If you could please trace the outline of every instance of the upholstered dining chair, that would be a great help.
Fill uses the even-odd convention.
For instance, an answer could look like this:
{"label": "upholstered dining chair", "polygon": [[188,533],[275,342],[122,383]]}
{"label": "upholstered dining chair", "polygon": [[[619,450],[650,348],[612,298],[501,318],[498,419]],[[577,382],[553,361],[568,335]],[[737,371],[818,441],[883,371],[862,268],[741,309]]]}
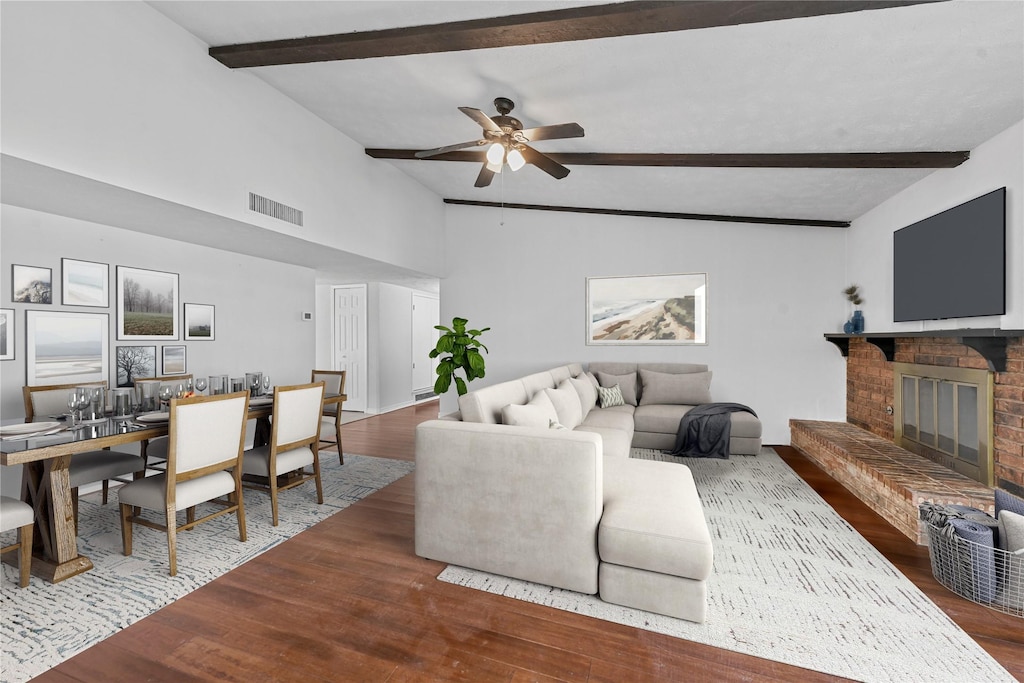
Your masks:
{"label": "upholstered dining chair", "polygon": [[17,499],[5,496],[0,496],[0,533],[18,530],[18,540],[14,543],[0,548],[0,554],[15,550],[19,550],[19,586],[23,588],[28,586],[31,566],[31,558],[33,541],[34,511],[30,505]]}
{"label": "upholstered dining chair", "polygon": [[[95,482],[102,482],[102,503],[107,504],[110,480],[127,481],[121,478],[130,474],[134,477],[143,476],[145,469],[145,463],[142,456],[105,449],[85,452],[73,455],[70,460],[69,473],[74,515],[77,526],[78,510],[78,491],[81,486]],[[67,412],[67,400],[69,392],[80,387],[100,387],[107,389],[108,385],[106,381],[99,382],[63,384],[61,385],[23,386],[23,394],[26,418],[26,422],[31,422],[37,416],[61,415]]]}
{"label": "upholstered dining chair", "polygon": [[[169,437],[163,436],[144,441],[141,448],[141,453],[147,468],[154,468],[154,466],[161,466],[166,463]],[[135,385],[150,383],[155,384],[156,394],[164,385],[175,389],[179,383],[187,386],[194,376],[191,374],[174,375],[141,379],[135,379]]]}
{"label": "upholstered dining chair", "polygon": [[343,401],[336,398],[345,394],[346,371],[314,370],[311,376],[311,382],[325,382],[325,400],[322,415],[323,415],[318,451],[336,444],[339,457],[340,464],[344,465],[344,456],[341,435],[341,421]]}
{"label": "upholstered dining chair", "polygon": [[[268,491],[271,499],[273,527],[278,525],[278,492],[295,487],[311,479],[315,480],[318,504],[323,504],[323,492],[318,451],[320,420],[323,408],[324,382],[281,387],[275,387],[271,436],[270,444],[245,451],[243,465],[243,474],[248,475],[245,486]],[[288,475],[284,484],[278,481],[284,475]]]}
{"label": "upholstered dining chair", "polygon": [[[123,551],[126,556],[132,553],[134,523],[163,531],[167,534],[170,576],[177,574],[176,542],[177,533],[225,514],[236,513],[240,540],[246,541],[244,502],[241,489],[241,474],[248,406],[248,391],[211,397],[201,396],[178,399],[172,397],[170,405],[168,458],[165,472],[126,484],[117,492],[120,504]],[[195,507],[201,503],[217,504],[221,509],[195,520]],[[141,510],[137,515],[134,508],[159,511],[164,514],[163,523],[144,518]],[[186,510],[186,524],[177,525],[177,511]]]}

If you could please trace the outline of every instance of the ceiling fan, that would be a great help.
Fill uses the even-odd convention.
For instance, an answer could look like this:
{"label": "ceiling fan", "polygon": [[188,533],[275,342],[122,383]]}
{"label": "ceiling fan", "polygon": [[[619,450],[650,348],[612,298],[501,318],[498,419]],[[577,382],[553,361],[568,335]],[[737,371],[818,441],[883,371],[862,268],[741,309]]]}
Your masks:
{"label": "ceiling fan", "polygon": [[416,152],[414,156],[422,159],[470,147],[489,145],[484,163],[475,183],[475,187],[486,187],[506,163],[515,172],[528,162],[557,179],[562,179],[570,173],[569,169],[527,144],[542,140],[584,137],[584,129],[576,122],[525,129],[519,120],[509,115],[515,106],[512,100],[499,96],[493,102],[499,115],[490,117],[479,109],[468,107],[458,107],[461,111],[480,125],[483,130],[483,138],[476,140]]}

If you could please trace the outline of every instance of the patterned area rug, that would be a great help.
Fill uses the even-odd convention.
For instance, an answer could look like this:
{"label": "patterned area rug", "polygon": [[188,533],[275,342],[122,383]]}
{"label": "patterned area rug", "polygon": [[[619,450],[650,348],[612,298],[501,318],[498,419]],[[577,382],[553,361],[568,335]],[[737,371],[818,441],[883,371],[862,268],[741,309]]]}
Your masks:
{"label": "patterned area rug", "polygon": [[170,578],[165,534],[142,527],[135,527],[132,556],[123,556],[116,493],[105,507],[100,505],[100,493],[81,497],[79,551],[92,560],[95,569],[54,586],[34,577],[26,589],[17,588],[17,568],[5,564],[0,606],[2,649],[1,682],[20,683],[38,675],[109,636],[411,472],[415,464],[411,462],[348,454],[342,467],[335,452],[320,453],[325,504],[317,506],[315,486],[310,482],[279,495],[279,527],[272,527],[269,495],[255,490],[244,490],[248,541],[240,543],[235,515],[226,515],[203,524],[192,531],[179,533],[177,547],[178,575]]}
{"label": "patterned area rug", "polygon": [[763,449],[758,457],[734,456],[730,460],[674,458],[653,450],[633,449],[632,457],[686,463],[694,474],[714,543],[714,572],[708,584],[708,621],[698,624],[602,602],[599,598],[449,565],[439,576],[440,580],[830,674],[865,681],[1014,681],[1011,676],[790,469],[773,450]]}

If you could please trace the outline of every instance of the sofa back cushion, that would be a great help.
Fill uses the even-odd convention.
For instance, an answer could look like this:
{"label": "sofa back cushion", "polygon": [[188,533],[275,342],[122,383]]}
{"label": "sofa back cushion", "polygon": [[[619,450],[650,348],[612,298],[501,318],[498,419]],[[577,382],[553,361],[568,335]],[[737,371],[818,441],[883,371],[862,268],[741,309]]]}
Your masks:
{"label": "sofa back cushion", "polygon": [[525,376],[521,380],[525,389],[527,397],[532,397],[546,388],[553,388],[557,386],[557,382],[554,380],[550,371],[545,371]]}
{"label": "sofa back cushion", "polygon": [[661,373],[672,374],[698,373],[708,371],[708,366],[703,364],[676,363],[661,362],[657,363],[639,363],[637,366],[638,370],[643,369]]}
{"label": "sofa back cushion", "polygon": [[576,390],[567,379],[555,389],[548,389],[544,390],[553,405],[558,416],[558,422],[568,429],[575,429],[582,421],[582,407]]}
{"label": "sofa back cushion", "polygon": [[602,387],[610,388],[618,385],[620,389],[623,399],[626,404],[635,406],[639,405],[638,399],[639,395],[637,381],[637,376],[635,372],[619,375],[611,374],[606,372],[598,371],[596,375],[599,382]]}
{"label": "sofa back cushion", "polygon": [[543,390],[537,393],[526,405],[510,404],[502,408],[502,422],[506,425],[539,428],[549,428],[552,422],[558,422],[558,415],[554,406]]}
{"label": "sofa back cushion", "polygon": [[675,374],[656,372],[640,367],[639,373],[641,378],[642,388],[640,405],[664,404],[673,405],[699,405],[711,402],[710,386],[712,375],[711,371]]}

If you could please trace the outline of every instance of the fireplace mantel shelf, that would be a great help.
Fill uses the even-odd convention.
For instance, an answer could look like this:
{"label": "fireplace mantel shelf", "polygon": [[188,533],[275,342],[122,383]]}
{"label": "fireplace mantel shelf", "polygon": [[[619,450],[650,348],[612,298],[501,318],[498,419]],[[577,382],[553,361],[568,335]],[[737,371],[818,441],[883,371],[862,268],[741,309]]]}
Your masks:
{"label": "fireplace mantel shelf", "polygon": [[1006,372],[1006,349],[1009,338],[1024,337],[1024,330],[1009,330],[994,328],[965,328],[954,330],[938,330],[914,332],[910,331],[854,334],[836,333],[825,333],[825,339],[836,345],[844,357],[848,356],[850,339],[860,338],[880,349],[888,362],[894,361],[896,339],[901,338],[955,337],[961,343],[975,350],[985,358],[992,372]]}

